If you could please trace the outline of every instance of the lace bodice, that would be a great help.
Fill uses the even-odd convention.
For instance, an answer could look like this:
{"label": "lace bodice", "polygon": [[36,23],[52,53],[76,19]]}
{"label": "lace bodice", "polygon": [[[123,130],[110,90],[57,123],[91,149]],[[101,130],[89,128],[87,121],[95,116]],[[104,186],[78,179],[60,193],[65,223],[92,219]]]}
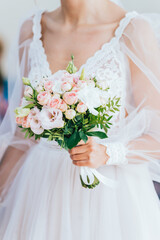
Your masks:
{"label": "lace bodice", "polygon": [[[124,118],[125,114],[125,105],[127,77],[126,75],[128,66],[127,62],[127,58],[121,50],[119,42],[120,39],[124,30],[129,23],[131,19],[135,17],[138,14],[135,12],[128,12],[125,17],[121,20],[119,25],[115,32],[115,34],[111,41],[103,44],[100,50],[96,51],[94,55],[87,60],[85,64],[80,67],[79,71],[80,73],[83,67],[85,68],[86,75],[92,76],[96,76],[99,80],[106,81],[109,88],[109,93],[111,97],[117,96],[121,98],[120,103],[121,105],[120,112],[115,115],[115,118]],[[54,75],[63,70],[59,70],[59,71],[53,74],[50,68],[42,41],[41,40],[42,33],[41,32],[41,18],[43,11],[37,11],[33,19],[33,40],[30,46],[29,55],[29,59],[31,66],[29,76],[31,80],[33,85],[38,85],[38,80],[45,76],[49,76]]]}

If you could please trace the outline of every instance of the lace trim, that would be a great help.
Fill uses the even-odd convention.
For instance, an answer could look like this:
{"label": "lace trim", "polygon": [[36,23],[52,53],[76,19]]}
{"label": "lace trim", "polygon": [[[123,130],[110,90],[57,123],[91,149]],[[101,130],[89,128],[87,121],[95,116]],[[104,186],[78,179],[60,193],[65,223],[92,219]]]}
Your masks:
{"label": "lace trim", "polygon": [[106,163],[106,165],[124,165],[128,163],[128,161],[126,157],[127,151],[126,147],[121,143],[120,142],[117,142],[113,143],[109,143],[105,144],[107,148],[106,151],[107,155],[109,156],[109,160]]}
{"label": "lace trim", "polygon": [[126,16],[120,21],[119,26],[116,30],[115,33],[115,35],[118,41],[120,40],[121,36],[122,36],[125,29],[127,27],[131,20],[137,16],[138,16],[138,13],[135,11],[130,12],[126,13]]}
{"label": "lace trim", "polygon": [[[95,54],[90,57],[89,57],[85,63],[81,65],[80,69],[79,67],[79,72],[86,66],[90,64],[93,60],[93,59],[97,59],[95,58],[104,51],[107,51],[111,47],[113,48],[115,43],[118,43],[122,35],[125,28],[126,28],[132,18],[133,19],[138,13],[134,11],[132,12],[130,12],[126,13],[125,17],[120,21],[119,25],[115,31],[115,35],[110,41],[103,44],[101,48],[94,53]],[[43,44],[41,39],[42,35],[41,18],[44,11],[40,10],[41,11],[38,11],[33,20],[33,33],[34,35],[33,42],[37,41],[35,42],[38,44],[40,53],[42,58],[43,58],[43,62],[45,62],[45,69],[47,69],[47,73],[49,73],[49,75],[53,75],[57,73],[52,73],[51,68],[50,70],[50,65],[47,59],[47,56],[44,49]],[[60,70],[58,71],[62,71],[64,70]]]}

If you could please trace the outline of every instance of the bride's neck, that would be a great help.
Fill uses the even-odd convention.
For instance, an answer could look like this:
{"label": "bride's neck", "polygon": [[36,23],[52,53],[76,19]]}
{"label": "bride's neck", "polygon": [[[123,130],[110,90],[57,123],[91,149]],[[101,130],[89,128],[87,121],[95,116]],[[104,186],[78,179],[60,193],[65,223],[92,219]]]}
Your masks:
{"label": "bride's neck", "polygon": [[106,14],[108,0],[61,0],[61,12],[65,23],[71,23],[77,25],[85,23],[89,23],[92,21],[93,23],[93,19],[97,18],[101,18],[103,14]]}

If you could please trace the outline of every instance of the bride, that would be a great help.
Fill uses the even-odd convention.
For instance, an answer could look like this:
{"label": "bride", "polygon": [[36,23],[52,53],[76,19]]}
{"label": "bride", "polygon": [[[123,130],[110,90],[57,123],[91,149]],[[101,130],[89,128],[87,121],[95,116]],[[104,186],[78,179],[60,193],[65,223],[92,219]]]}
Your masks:
{"label": "bride", "polygon": [[[15,56],[12,52],[12,64],[9,78],[11,79],[10,106],[0,129],[0,217],[0,239],[5,240],[94,240],[160,240],[160,204],[153,185],[152,180],[160,181],[159,173],[160,169],[159,161],[160,157],[160,70],[159,66],[160,52],[155,33],[146,16],[133,12],[127,12],[115,3],[105,0],[61,0],[61,7],[52,12],[36,10],[34,14],[25,20],[21,26],[16,48],[14,46]],[[19,104],[23,92],[22,77],[29,77],[34,85],[38,87],[38,80],[45,76],[57,75],[65,68],[72,53],[75,58],[75,64],[81,72],[84,67],[87,75],[93,74],[108,85],[111,96],[121,96],[120,110],[113,120],[108,140],[97,140],[91,137],[86,144],[82,141],[70,151],[62,150],[53,142],[25,140],[23,134],[16,128],[13,111]],[[117,188],[112,188],[101,183],[93,190],[83,188],[79,180],[79,170],[82,165],[97,169],[100,173],[118,183]]]}

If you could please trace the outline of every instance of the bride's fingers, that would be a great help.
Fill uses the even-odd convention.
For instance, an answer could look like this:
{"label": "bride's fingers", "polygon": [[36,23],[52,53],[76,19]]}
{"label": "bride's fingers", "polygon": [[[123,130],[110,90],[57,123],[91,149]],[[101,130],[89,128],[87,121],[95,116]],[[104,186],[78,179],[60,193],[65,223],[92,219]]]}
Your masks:
{"label": "bride's fingers", "polygon": [[89,151],[89,146],[87,145],[81,145],[83,146],[75,147],[69,151],[70,155],[72,155],[84,153],[88,151]]}
{"label": "bride's fingers", "polygon": [[89,157],[87,152],[81,154],[77,154],[71,155],[71,159],[74,161],[83,161],[85,158],[85,160],[89,160]]}
{"label": "bride's fingers", "polygon": [[91,167],[91,165],[89,161],[84,159],[83,161],[73,161],[73,164],[77,166],[84,166]]}

